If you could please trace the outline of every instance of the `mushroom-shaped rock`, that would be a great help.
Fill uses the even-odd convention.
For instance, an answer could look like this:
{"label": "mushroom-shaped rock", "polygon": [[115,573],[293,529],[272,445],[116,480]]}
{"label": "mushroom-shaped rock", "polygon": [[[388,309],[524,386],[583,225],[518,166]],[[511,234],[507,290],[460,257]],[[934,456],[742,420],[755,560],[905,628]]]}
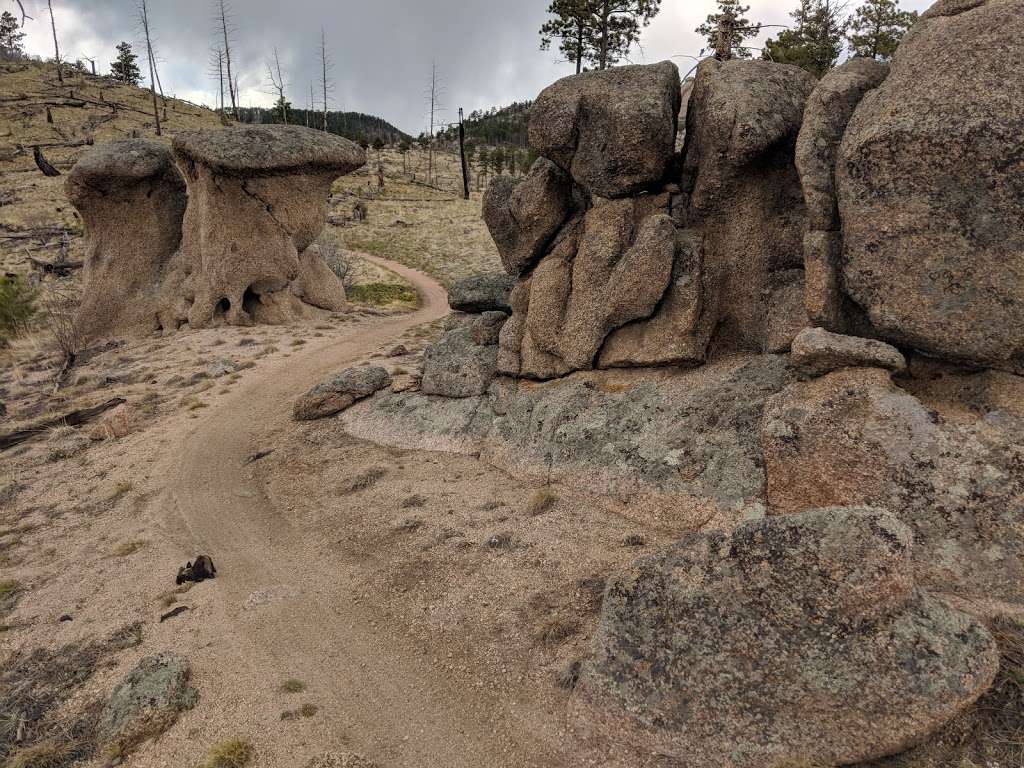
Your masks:
{"label": "mushroom-shaped rock", "polygon": [[136,139],[111,142],[94,147],[84,154],[68,175],[65,183],[66,195],[82,216],[85,230],[84,296],[75,321],[79,335],[88,340],[110,333],[148,332],[158,329],[158,310],[156,298],[164,268],[178,248],[182,235],[182,221],[187,201],[185,184],[175,167],[169,149],[155,142]]}
{"label": "mushroom-shaped rock", "polygon": [[547,159],[539,158],[525,177],[517,183],[507,176],[497,176],[488,187],[483,200],[482,215],[499,252],[504,267],[510,275],[517,276],[527,270],[542,254],[567,217],[572,207],[572,183],[568,175]]}
{"label": "mushroom-shaped rock", "polygon": [[655,186],[664,179],[672,163],[681,98],[679,72],[674,64],[666,61],[655,65],[625,66],[568,77],[558,81],[543,91],[530,109],[529,134],[531,146],[570,174],[577,183],[592,194],[606,198],[625,197]]}
{"label": "mushroom-shaped rock", "polygon": [[380,367],[349,368],[335,376],[317,385],[302,395],[296,402],[293,409],[293,415],[296,421],[309,421],[325,418],[336,414],[350,407],[357,401],[368,397],[390,385],[392,380],[386,369]]}
{"label": "mushroom-shaped rock", "polygon": [[1021,137],[1024,133],[1024,83],[1020,63],[1024,55],[1024,0],[945,0],[932,7],[902,41],[887,79],[861,101],[842,140],[836,178],[843,229],[842,284],[847,295],[866,313],[878,336],[943,358],[1014,369],[1024,358],[1024,165],[1021,161]]}
{"label": "mushroom-shaped rock", "polygon": [[913,536],[910,529],[886,513],[871,509],[834,508],[746,523],[733,533],[691,534],[662,553],[640,561],[607,586],[600,626],[574,692],[570,715],[586,746],[616,746],[692,768],[761,768],[770,765],[845,765],[900,752],[918,743],[974,702],[992,683],[1000,661],[996,643],[981,623],[914,588],[910,557]]}
{"label": "mushroom-shaped rock", "polygon": [[[184,273],[181,286],[189,306],[187,320],[193,328],[205,325],[221,314],[229,324],[247,324],[260,319],[261,307],[267,307],[278,321],[291,310],[300,312],[298,295],[285,291],[303,272],[300,256],[311,245],[327,222],[327,199],[333,181],[365,164],[365,152],[353,143],[339,137],[296,126],[267,125],[178,134],[173,141],[173,151],[189,187],[189,203],[184,222],[181,269]],[[325,270],[316,270],[321,280],[333,281]],[[332,292],[330,288],[321,287],[318,292]],[[301,291],[311,293],[307,285]]]}
{"label": "mushroom-shaped rock", "polygon": [[690,195],[689,225],[704,230],[704,269],[721,276],[719,335],[725,347],[762,351],[778,345],[778,338],[769,338],[769,320],[779,328],[798,327],[805,312],[790,318],[769,318],[773,292],[781,283],[773,273],[803,268],[804,203],[793,157],[807,99],[815,85],[814,77],[797,67],[762,61],[705,61],[699,65],[687,117],[687,144],[684,163],[683,190]]}

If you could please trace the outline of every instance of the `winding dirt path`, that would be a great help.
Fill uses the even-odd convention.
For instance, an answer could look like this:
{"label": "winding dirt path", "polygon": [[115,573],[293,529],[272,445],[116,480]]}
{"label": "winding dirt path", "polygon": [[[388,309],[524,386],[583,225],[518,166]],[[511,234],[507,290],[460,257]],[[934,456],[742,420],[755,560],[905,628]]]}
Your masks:
{"label": "winding dirt path", "polygon": [[[280,430],[295,429],[289,414],[295,396],[329,375],[395,341],[408,329],[442,318],[448,313],[446,290],[425,275],[395,263],[366,256],[413,283],[422,297],[420,310],[359,327],[343,339],[311,340],[302,352],[260,370],[226,400],[171,438],[162,470],[166,489],[160,499],[162,519],[183,521],[202,550],[213,555],[220,573],[214,584],[228,624],[219,642],[251,668],[240,678],[265,681],[296,677],[314,684],[321,709],[337,732],[337,743],[323,745],[324,750],[348,744],[387,766],[431,767],[560,766],[551,723],[530,723],[531,715],[498,695],[459,687],[432,667],[426,649],[415,647],[389,620],[354,602],[346,585],[344,564],[325,562],[317,542],[309,540],[263,492],[244,463],[247,457],[273,446]],[[269,599],[256,610],[245,610],[245,602],[260,594]]]}

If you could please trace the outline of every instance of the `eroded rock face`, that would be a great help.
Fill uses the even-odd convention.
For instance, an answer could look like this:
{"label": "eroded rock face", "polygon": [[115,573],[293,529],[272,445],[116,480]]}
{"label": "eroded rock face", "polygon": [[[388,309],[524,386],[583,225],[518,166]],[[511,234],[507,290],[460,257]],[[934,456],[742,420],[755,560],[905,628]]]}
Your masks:
{"label": "eroded rock face", "polygon": [[571,175],[575,182],[594,195],[605,198],[621,198],[655,187],[663,181],[671,165],[681,102],[679,71],[670,61],[655,65],[618,67],[564,78],[545,89],[533,104],[530,114],[529,135],[531,146]]}
{"label": "eroded rock face", "polygon": [[[243,126],[224,130],[179,134],[173,141],[174,154],[189,187],[189,199],[180,254],[176,261],[172,300],[166,303],[164,327],[172,328],[184,322],[199,328],[220,317],[230,324],[247,325],[266,317],[272,323],[302,314],[300,297],[287,290],[303,273],[302,256],[326,224],[327,200],[333,180],[365,164],[365,152],[350,141],[298,126]],[[340,309],[335,300],[344,296],[340,283],[329,270],[315,269],[320,291],[333,296],[331,309]]]}
{"label": "eroded rock face", "polygon": [[298,421],[307,421],[320,419],[335,415],[348,408],[356,402],[390,386],[392,380],[386,369],[379,367],[348,368],[341,373],[315,386],[300,397],[296,402],[293,409],[293,416]]}
{"label": "eroded rock face", "polygon": [[[806,383],[795,383],[767,403],[762,433],[770,515],[788,515],[828,505],[874,505],[886,508],[915,532],[914,562],[919,581],[930,589],[985,601],[1024,602],[1024,448],[1017,437],[1024,426],[1024,379],[1008,374],[945,375],[934,382],[917,381],[926,403],[893,384],[886,370],[852,367]],[[947,391],[928,393],[941,384]]]}
{"label": "eroded rock face", "polygon": [[155,293],[163,271],[179,246],[187,200],[185,183],[175,167],[169,150],[156,142],[135,139],[105,143],[89,150],[68,174],[65,187],[68,198],[81,214],[85,227],[85,255],[83,300],[75,321],[80,334],[88,340],[111,334],[154,331],[159,327],[157,299]]}
{"label": "eroded rock face", "polygon": [[509,275],[518,276],[530,268],[543,253],[569,214],[573,205],[571,178],[550,161],[540,157],[526,176],[517,182],[508,176],[499,175],[492,180],[484,196],[482,214],[498,250],[504,267]]}
{"label": "eroded rock face", "polygon": [[[886,81],[866,96],[854,114],[842,142],[836,176],[843,230],[843,285],[848,296],[867,313],[874,328],[883,338],[936,356],[1012,368],[1024,358],[1024,168],[1020,160],[1020,137],[1024,131],[1024,79],[1020,75],[1020,61],[1024,51],[1024,3],[1019,0],[986,0],[982,2],[942,2],[933,7],[903,40]],[[959,41],[954,51],[949,40]]]}
{"label": "eroded rock face", "polygon": [[[766,338],[772,290],[777,285],[776,272],[803,268],[803,233],[805,222],[805,208],[794,161],[796,140],[803,119],[804,107],[816,81],[802,69],[760,61],[703,61],[698,68],[687,117],[687,138],[682,185],[690,200],[688,224],[704,232],[704,269],[720,276],[719,315],[721,344],[726,347],[759,351],[779,346]],[[801,318],[775,319],[775,324],[793,328]]]}
{"label": "eroded rock face", "polygon": [[608,582],[600,625],[571,701],[571,719],[589,745],[619,744],[645,755],[655,753],[691,768],[751,768],[787,764],[847,764],[896,753],[920,742],[971,704],[991,685],[1000,657],[994,640],[980,623],[915,589],[910,563],[913,535],[908,527],[879,510],[841,508],[746,523],[730,535],[719,533],[691,535]]}

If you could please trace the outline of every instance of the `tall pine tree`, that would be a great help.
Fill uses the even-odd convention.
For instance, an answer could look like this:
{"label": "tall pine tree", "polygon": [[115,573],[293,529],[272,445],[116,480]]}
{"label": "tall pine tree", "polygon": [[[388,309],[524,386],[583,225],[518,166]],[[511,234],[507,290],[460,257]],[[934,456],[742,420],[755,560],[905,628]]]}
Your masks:
{"label": "tall pine tree", "polygon": [[750,6],[743,6],[739,0],[717,0],[719,8],[718,12],[709,15],[704,23],[695,31],[707,39],[707,50],[712,51],[715,58],[721,61],[737,58],[751,58],[751,50],[743,45],[744,41],[758,35],[760,31],[760,25],[751,23],[744,15],[750,11]]}
{"label": "tall pine tree", "polygon": [[866,0],[864,4],[857,9],[850,21],[848,39],[851,51],[854,55],[884,60],[891,59],[903,37],[918,19],[918,12],[901,11],[898,0]]}
{"label": "tall pine tree", "polygon": [[647,26],[660,10],[661,0],[553,0],[548,10],[554,17],[541,28],[542,49],[548,49],[555,38],[561,40],[560,49],[568,58],[576,63],[577,72],[581,72],[585,63],[599,70],[610,68],[627,57],[631,48],[639,39],[642,28]]}
{"label": "tall pine tree", "polygon": [[25,54],[22,41],[25,36],[20,30],[20,25],[15,16],[8,11],[4,11],[0,17],[0,58],[18,58]]}
{"label": "tall pine tree", "polygon": [[137,57],[134,53],[130,44],[126,42],[122,42],[116,46],[118,54],[116,59],[111,65],[111,77],[117,81],[129,85],[139,85],[141,78],[140,70],[137,64]]}

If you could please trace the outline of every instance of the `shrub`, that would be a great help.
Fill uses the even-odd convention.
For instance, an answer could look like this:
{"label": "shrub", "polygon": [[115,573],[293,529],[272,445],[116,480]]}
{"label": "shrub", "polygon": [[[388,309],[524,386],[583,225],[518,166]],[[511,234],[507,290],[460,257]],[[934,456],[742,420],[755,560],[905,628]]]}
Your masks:
{"label": "shrub", "polygon": [[241,740],[234,739],[219,743],[210,749],[202,768],[243,768],[251,761],[253,754],[253,749],[251,745]]}
{"label": "shrub", "polygon": [[10,339],[26,329],[29,322],[36,312],[35,302],[36,298],[36,291],[28,286],[24,280],[17,276],[0,277],[0,345],[4,344]]}

